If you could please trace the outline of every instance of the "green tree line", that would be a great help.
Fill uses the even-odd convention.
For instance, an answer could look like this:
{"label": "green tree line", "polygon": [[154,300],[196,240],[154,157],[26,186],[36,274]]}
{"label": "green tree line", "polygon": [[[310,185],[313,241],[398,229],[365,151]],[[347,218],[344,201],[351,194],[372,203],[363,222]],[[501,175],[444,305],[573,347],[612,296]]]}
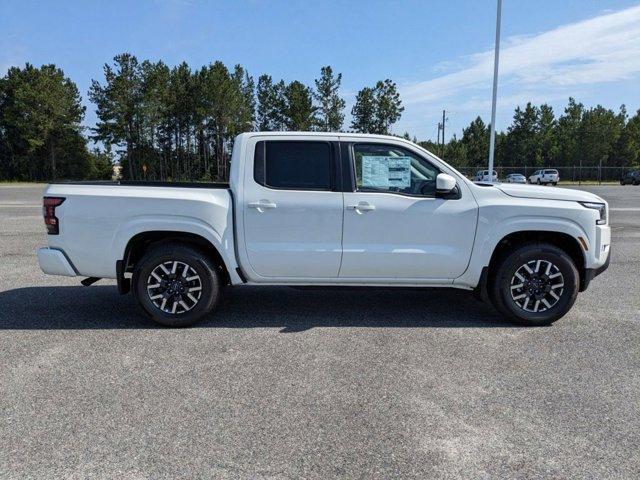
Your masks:
{"label": "green tree line", "polygon": [[[105,178],[111,175],[110,160],[118,159],[124,178],[138,180],[218,180],[228,178],[231,148],[236,134],[248,131],[344,131],[345,101],[340,95],[342,75],[325,66],[311,88],[297,80],[287,83],[265,74],[255,80],[240,64],[231,69],[218,61],[194,70],[186,62],[171,68],[163,62],[140,61],[133,55],[124,52],[103,66],[104,79],[92,81],[88,97],[95,107],[98,120],[95,127],[83,132],[81,125],[85,112],[77,86],[54,66],[12,68],[0,82],[0,179],[19,180],[40,180],[60,178]],[[369,133],[389,133],[393,124],[400,118],[403,107],[395,84],[388,78],[371,87],[365,87],[358,95],[351,130]],[[103,152],[88,149],[88,139],[104,146]],[[368,110],[360,107],[364,101]]]}
{"label": "green tree line", "polygon": [[[543,104],[538,107],[528,102],[524,109],[517,107],[511,124],[506,131],[496,133],[495,166],[524,168],[557,167],[637,167],[640,162],[640,110],[630,117],[623,104],[617,112],[599,105],[590,109],[570,98],[568,104],[561,115],[557,118],[551,106]],[[454,135],[444,146],[430,142],[421,142],[424,147],[440,155],[457,168],[486,169],[489,147],[490,127],[478,116],[464,129],[460,138]]]}
{"label": "green tree line", "polygon": [[[265,74],[253,78],[241,64],[230,68],[218,61],[194,70],[186,63],[171,67],[161,61],[140,60],[125,52],[104,65],[102,78],[93,80],[87,94],[96,112],[97,122],[94,128],[82,127],[85,110],[77,85],[54,65],[12,67],[0,81],[0,180],[104,179],[112,176],[112,164],[117,161],[121,165],[124,178],[138,180],[222,180],[228,177],[231,151],[236,134],[247,131],[348,131],[389,134],[404,110],[396,84],[389,78],[358,90],[351,112],[351,123],[345,126],[346,101],[340,95],[342,75],[325,65],[311,87],[295,80],[288,83]],[[531,167],[593,165],[631,167],[640,163],[640,110],[630,117],[623,106],[616,112],[601,106],[588,108],[571,98],[563,113],[558,117],[549,105],[517,107],[508,130],[496,134],[496,166]],[[490,127],[479,116],[463,129],[461,137],[453,136],[445,146],[428,141],[419,143],[460,168],[484,168],[487,160]],[[94,143],[102,148],[89,148]]]}

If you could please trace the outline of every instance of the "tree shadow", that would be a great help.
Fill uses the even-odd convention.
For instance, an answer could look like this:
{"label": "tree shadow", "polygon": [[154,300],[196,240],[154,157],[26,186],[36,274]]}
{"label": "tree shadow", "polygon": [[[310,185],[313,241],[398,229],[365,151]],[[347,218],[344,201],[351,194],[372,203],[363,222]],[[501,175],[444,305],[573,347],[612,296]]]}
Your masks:
{"label": "tree shadow", "polygon": [[[504,322],[491,307],[475,299],[470,292],[450,289],[361,288],[335,287],[327,289],[299,290],[287,287],[263,287],[242,286],[227,289],[217,311],[197,324],[197,328],[279,328],[281,332],[300,332],[316,327],[476,328],[511,327],[509,323]],[[63,286],[55,287],[28,287],[0,292],[0,330],[113,329],[161,328],[143,314],[131,295],[119,296],[115,286],[98,286],[87,287]]]}

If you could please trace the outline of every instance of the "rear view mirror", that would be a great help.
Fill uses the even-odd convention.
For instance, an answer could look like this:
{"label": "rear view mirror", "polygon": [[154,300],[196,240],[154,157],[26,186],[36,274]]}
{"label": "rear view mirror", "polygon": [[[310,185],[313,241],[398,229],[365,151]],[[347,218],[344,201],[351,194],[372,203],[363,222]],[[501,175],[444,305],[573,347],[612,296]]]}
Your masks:
{"label": "rear view mirror", "polygon": [[454,177],[445,173],[439,173],[436,178],[436,189],[437,193],[442,194],[450,193],[456,186],[456,181]]}

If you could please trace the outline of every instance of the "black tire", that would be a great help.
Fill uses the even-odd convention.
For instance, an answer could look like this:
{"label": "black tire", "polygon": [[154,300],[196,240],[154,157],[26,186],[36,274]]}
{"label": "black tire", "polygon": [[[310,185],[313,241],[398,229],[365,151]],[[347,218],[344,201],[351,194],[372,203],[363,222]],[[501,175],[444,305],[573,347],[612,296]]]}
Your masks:
{"label": "black tire", "polygon": [[[190,246],[178,243],[160,244],[148,251],[136,264],[132,277],[133,293],[146,314],[159,324],[171,327],[184,327],[193,325],[217,306],[221,295],[221,283],[220,276],[216,267],[204,252]],[[161,275],[165,286],[158,287],[147,293],[151,280],[159,284],[159,280],[153,280],[152,272]],[[150,297],[161,295],[156,301],[160,303],[166,298],[167,302],[164,310],[157,304]],[[170,267],[174,261],[180,267],[176,273],[172,273]],[[164,279],[163,271],[157,270],[163,264],[169,272]],[[173,310],[177,313],[170,312],[169,303],[179,305]],[[199,277],[193,280],[187,281],[187,278]],[[192,306],[192,297],[197,300]],[[178,304],[179,300],[186,303]],[[188,309],[180,305],[187,305]]]}
{"label": "black tire", "polygon": [[552,182],[552,184],[553,186],[557,186],[557,182]]}
{"label": "black tire", "polygon": [[543,184],[542,183],[540,179],[537,179],[537,184],[539,185]]}
{"label": "black tire", "polygon": [[[545,243],[528,243],[507,252],[498,259],[489,280],[488,290],[490,298],[494,306],[503,316],[516,323],[529,326],[539,326],[551,324],[565,315],[573,305],[579,290],[579,273],[571,257],[563,250],[551,244]],[[531,276],[522,281],[515,275],[527,271],[525,265],[534,270]],[[551,264],[553,268],[547,277],[544,273],[545,267]],[[512,289],[519,281],[525,286],[520,289]],[[526,290],[529,288],[533,289],[536,285],[541,285],[540,290]],[[536,267],[543,271],[539,274],[535,274]],[[516,301],[524,292],[525,296]],[[549,293],[553,287],[553,294]],[[550,296],[555,295],[556,299]],[[541,304],[542,309],[538,310]],[[563,287],[558,287],[562,283]]]}
{"label": "black tire", "polygon": [[620,181],[620,185],[624,186],[625,184],[625,182],[622,178]]}

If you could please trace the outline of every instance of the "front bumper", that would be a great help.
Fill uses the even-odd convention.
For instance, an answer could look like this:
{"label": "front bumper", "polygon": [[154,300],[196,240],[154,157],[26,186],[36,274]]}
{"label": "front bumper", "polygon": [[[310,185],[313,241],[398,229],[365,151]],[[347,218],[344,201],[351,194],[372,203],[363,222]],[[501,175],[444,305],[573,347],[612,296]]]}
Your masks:
{"label": "front bumper", "polygon": [[585,275],[581,278],[580,287],[579,291],[583,291],[587,289],[590,283],[594,278],[602,273],[609,267],[611,256],[611,251],[610,246],[607,250],[607,257],[605,263],[599,267],[595,268],[589,268],[585,269]]}
{"label": "front bumper", "polygon": [[46,247],[37,249],[37,256],[40,268],[46,274],[72,277],[77,276],[76,270],[66,256],[63,251],[57,249]]}

